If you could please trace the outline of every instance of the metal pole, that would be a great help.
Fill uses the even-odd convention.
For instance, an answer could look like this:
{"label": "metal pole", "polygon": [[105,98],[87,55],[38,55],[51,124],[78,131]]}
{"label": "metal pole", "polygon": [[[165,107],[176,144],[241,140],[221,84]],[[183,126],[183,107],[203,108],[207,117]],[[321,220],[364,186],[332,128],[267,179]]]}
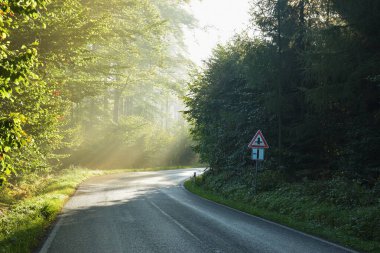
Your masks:
{"label": "metal pole", "polygon": [[256,195],[257,181],[258,166],[259,160],[256,160],[255,166],[255,170],[254,183],[254,195]]}

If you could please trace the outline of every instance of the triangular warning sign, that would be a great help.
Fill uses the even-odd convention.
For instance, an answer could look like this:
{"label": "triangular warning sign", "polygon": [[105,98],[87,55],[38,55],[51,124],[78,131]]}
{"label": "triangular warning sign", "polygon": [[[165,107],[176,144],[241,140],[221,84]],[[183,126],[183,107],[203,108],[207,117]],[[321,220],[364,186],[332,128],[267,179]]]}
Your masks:
{"label": "triangular warning sign", "polygon": [[269,148],[269,147],[261,131],[259,129],[251,141],[248,145],[249,148]]}

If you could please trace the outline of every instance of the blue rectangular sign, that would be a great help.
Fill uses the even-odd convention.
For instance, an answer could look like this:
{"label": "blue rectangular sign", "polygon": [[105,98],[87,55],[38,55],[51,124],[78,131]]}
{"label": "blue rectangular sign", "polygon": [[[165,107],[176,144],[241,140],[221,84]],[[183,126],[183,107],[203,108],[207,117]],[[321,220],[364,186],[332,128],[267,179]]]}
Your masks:
{"label": "blue rectangular sign", "polygon": [[264,160],[264,150],[263,148],[257,149],[259,148],[253,148],[252,150],[251,159],[254,160]]}

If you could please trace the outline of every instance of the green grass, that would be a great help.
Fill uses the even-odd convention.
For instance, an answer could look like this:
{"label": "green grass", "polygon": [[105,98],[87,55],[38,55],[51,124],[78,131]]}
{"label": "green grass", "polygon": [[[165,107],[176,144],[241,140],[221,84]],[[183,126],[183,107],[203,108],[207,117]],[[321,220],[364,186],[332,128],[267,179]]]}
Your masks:
{"label": "green grass", "polygon": [[[379,212],[376,206],[369,210],[368,208],[342,209],[336,206],[326,203],[322,203],[306,197],[294,196],[295,194],[291,192],[286,192],[279,190],[275,190],[262,193],[253,199],[249,200],[237,197],[231,198],[214,191],[209,190],[202,187],[199,178],[195,184],[192,180],[186,181],[184,185],[189,191],[209,200],[228,206],[250,214],[264,218],[287,226],[325,239],[360,251],[373,253],[380,252],[380,242],[373,240],[363,240],[350,231],[354,229],[347,227],[352,225],[352,219],[369,214],[374,215]],[[335,222],[334,226],[326,225]],[[377,223],[377,220],[372,221]]]}
{"label": "green grass", "polygon": [[[27,194],[22,198],[18,192],[9,207],[0,218],[0,252],[10,252],[15,253],[20,252],[29,252],[38,245],[46,230],[56,218],[66,201],[75,191],[77,186],[84,180],[92,176],[105,174],[101,171],[76,168],[65,170],[60,174],[53,177],[40,178],[36,178],[36,181],[18,190]],[[10,195],[17,190],[15,189],[6,192]]]}
{"label": "green grass", "polygon": [[132,169],[100,170],[92,170],[80,168],[73,168],[64,170],[58,174],[41,176],[33,174],[23,179],[11,188],[1,189],[0,202],[0,253],[24,253],[33,251],[38,246],[45,235],[48,227],[54,222],[57,216],[68,199],[75,191],[79,184],[85,180],[93,176],[116,173],[142,171],[152,171],[178,169],[183,167],[174,166],[172,167],[160,167],[154,168]]}

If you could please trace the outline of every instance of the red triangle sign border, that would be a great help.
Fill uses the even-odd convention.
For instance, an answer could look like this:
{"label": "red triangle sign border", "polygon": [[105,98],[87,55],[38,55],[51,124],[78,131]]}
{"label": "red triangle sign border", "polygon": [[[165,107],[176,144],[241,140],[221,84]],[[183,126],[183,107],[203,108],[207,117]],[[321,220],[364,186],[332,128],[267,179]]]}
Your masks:
{"label": "red triangle sign border", "polygon": [[[269,148],[269,147],[261,131],[262,130],[258,130],[255,135],[251,141],[248,145],[249,148]],[[255,144],[256,141],[259,136],[262,140],[263,145],[259,145]]]}

